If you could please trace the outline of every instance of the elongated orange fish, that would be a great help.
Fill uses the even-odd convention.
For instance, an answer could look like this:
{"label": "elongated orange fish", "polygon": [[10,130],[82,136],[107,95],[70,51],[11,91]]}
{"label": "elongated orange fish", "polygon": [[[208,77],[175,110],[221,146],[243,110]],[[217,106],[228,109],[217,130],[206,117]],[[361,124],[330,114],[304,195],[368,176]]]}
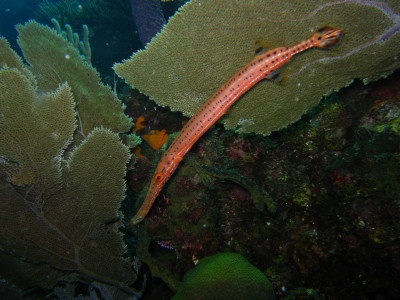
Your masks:
{"label": "elongated orange fish", "polygon": [[137,224],[143,220],[149,211],[158,195],[165,184],[174,172],[185,155],[199,138],[245,93],[256,84],[263,79],[272,77],[275,71],[284,65],[293,56],[308,49],[315,47],[324,48],[328,47],[336,43],[342,34],[341,30],[328,27],[324,27],[313,34],[310,38],[290,47],[282,47],[263,53],[256,55],[254,59],[240,70],[211,97],[188,122],[166,151],[158,164],[146,197],[142,205],[137,213],[131,220],[132,224]]}

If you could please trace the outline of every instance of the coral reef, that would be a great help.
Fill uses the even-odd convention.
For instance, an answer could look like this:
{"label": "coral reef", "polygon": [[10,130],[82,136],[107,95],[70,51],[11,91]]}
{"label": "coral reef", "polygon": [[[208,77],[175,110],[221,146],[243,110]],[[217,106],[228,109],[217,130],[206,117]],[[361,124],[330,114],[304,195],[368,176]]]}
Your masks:
{"label": "coral reef", "polygon": [[396,1],[385,2],[352,0],[341,1],[323,0],[310,2],[298,1],[271,1],[266,5],[262,0],[246,1],[231,1],[223,0],[213,1],[193,0],[188,3],[175,15],[158,35],[147,46],[146,50],[137,52],[128,60],[113,66],[118,75],[162,106],[168,106],[173,110],[181,111],[188,116],[193,115],[197,110],[219,87],[252,58],[256,41],[261,39],[267,41],[271,48],[291,45],[306,38],[314,30],[327,24],[342,29],[345,35],[341,44],[329,51],[314,50],[303,54],[289,63],[282,72],[284,80],[282,84],[259,84],[240,99],[222,120],[226,127],[244,132],[254,132],[266,135],[298,120],[300,116],[320,101],[322,96],[347,85],[356,78],[372,81],[391,72],[400,66],[397,56],[400,43],[398,22],[400,10],[400,4]]}
{"label": "coral reef", "polygon": [[79,132],[84,136],[97,126],[103,126],[110,129],[115,132],[127,132],[133,125],[131,119],[123,113],[123,107],[120,101],[108,86],[103,85],[100,81],[100,77],[96,70],[86,62],[80,55],[78,50],[65,38],[60,35],[54,30],[49,28],[34,21],[30,21],[23,25],[18,25],[17,29],[19,33],[18,42],[23,52],[25,58],[31,66],[33,72],[37,78],[40,88],[44,91],[54,90],[60,84],[67,81],[71,88],[77,105],[79,107],[78,116],[79,120],[78,127]]}
{"label": "coral reef", "polygon": [[[1,84],[0,109],[2,116],[0,126],[0,132],[3,140],[0,147],[0,153],[10,161],[18,163],[18,171],[12,172],[11,181],[20,186],[40,183],[43,187],[36,186],[38,190],[49,189],[58,185],[61,175],[61,157],[71,138],[76,126],[73,98],[69,85],[63,85],[53,93],[46,94],[39,97],[29,79],[16,69],[4,67],[1,71],[0,76]],[[37,133],[33,139],[32,132]]]}
{"label": "coral reef", "polygon": [[83,39],[81,42],[78,33],[74,33],[71,26],[68,24],[65,25],[65,31],[62,30],[60,25],[57,19],[53,18],[52,17],[51,21],[57,33],[61,35],[68,40],[68,42],[72,44],[74,47],[79,49],[81,53],[85,58],[88,63],[91,64],[91,48],[89,40],[89,29],[87,25],[83,25],[83,31],[82,35]]}
{"label": "coral reef", "polygon": [[22,60],[14,50],[12,50],[7,40],[4,38],[0,36],[0,68],[2,68],[6,66],[10,68],[14,68],[20,71],[24,76],[30,80],[33,86],[36,86],[36,80],[31,72],[28,68],[26,68]]}
{"label": "coral reef", "polygon": [[[139,295],[132,287],[136,279],[130,260],[123,257],[126,249],[118,229],[121,224],[120,206],[125,194],[125,179],[126,165],[130,158],[129,148],[120,141],[118,131],[125,131],[131,127],[131,119],[123,114],[121,103],[107,86],[100,84],[98,75],[66,40],[49,28],[32,21],[19,28],[20,35],[19,42],[26,59],[31,63],[32,72],[23,64],[22,60],[10,47],[6,39],[0,38],[0,187],[1,193],[0,210],[0,246],[1,276],[20,288],[38,289],[59,287],[55,291],[61,292],[62,282],[72,285],[78,282],[89,284],[90,288],[113,294],[118,298],[135,297]],[[85,134],[81,131],[80,139],[76,139],[76,128],[82,129],[85,123]]]}
{"label": "coral reef", "polygon": [[[2,175],[1,187],[3,196],[1,203],[1,219],[3,223],[0,238],[3,257],[6,253],[13,258],[3,264],[3,272],[10,266],[19,263],[22,277],[32,276],[29,265],[43,264],[46,270],[50,267],[63,272],[77,273],[87,280],[95,280],[119,287],[126,291],[130,290],[129,286],[135,278],[131,270],[129,261],[121,257],[125,250],[120,235],[114,226],[118,216],[118,209],[124,194],[124,169],[129,156],[126,146],[120,143],[116,134],[104,129],[97,129],[73,152],[71,158],[67,161],[68,167],[64,170],[62,180],[56,190],[49,185],[46,196],[35,187],[46,184],[41,179],[26,188],[16,189],[12,177],[8,183]],[[34,283],[35,279],[22,283],[23,286]],[[48,161],[57,162],[50,156],[45,156]],[[21,285],[21,281],[16,280],[14,284]],[[31,152],[32,157],[39,154]],[[103,264],[97,264],[100,259]]]}
{"label": "coral reef", "polygon": [[[137,236],[137,255],[149,268],[154,277],[161,278],[165,285],[153,283],[169,292],[175,290],[184,273],[193,268],[197,260],[221,252],[231,251],[242,254],[261,270],[266,270],[267,277],[272,282],[277,297],[289,299],[293,296],[307,298],[359,298],[366,295],[376,298],[395,298],[400,291],[396,280],[400,275],[399,261],[400,207],[399,197],[400,187],[398,179],[400,174],[399,148],[400,140],[397,129],[400,94],[400,73],[396,73],[365,86],[360,80],[325,99],[298,122],[286,129],[266,137],[252,134],[240,134],[223,130],[221,125],[216,125],[198,142],[157,199],[144,224],[131,229]],[[142,151],[146,158],[137,161],[137,170],[129,174],[129,185],[140,200],[145,195],[139,193],[152,175],[151,168],[159,158],[159,152],[143,145]],[[145,118],[148,124],[157,120],[158,128],[167,128],[168,133],[177,129],[176,124],[185,124],[185,118],[164,108],[154,109],[143,100],[147,108]],[[260,211],[255,207],[251,186],[268,193],[277,209]],[[170,122],[173,115],[176,122]]]}
{"label": "coral reef", "polygon": [[205,299],[275,299],[271,284],[263,273],[252,265],[240,254],[228,253],[221,253],[201,259],[194,269],[190,270],[184,277],[182,284],[173,299],[197,299],[195,300]]}

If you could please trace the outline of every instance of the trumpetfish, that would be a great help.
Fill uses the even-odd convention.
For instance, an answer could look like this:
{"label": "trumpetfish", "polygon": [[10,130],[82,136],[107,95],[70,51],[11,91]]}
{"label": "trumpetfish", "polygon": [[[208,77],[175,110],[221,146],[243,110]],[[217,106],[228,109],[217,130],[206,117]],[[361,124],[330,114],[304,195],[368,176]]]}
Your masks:
{"label": "trumpetfish", "polygon": [[337,43],[342,34],[342,30],[329,27],[323,27],[315,32],[311,37],[290,47],[281,47],[262,53],[257,54],[251,62],[246,65],[234,75],[220,88],[216,92],[212,97],[208,99],[186,124],[178,135],[173,141],[162,157],[157,166],[145,199],[135,216],[131,219],[131,223],[136,224],[142,221],[148,213],[160,192],[165,184],[172,175],[185,155],[204,133],[225,114],[232,105],[245,93],[264,78],[271,79],[279,68],[289,61],[292,56],[314,47],[321,48],[327,48]]}

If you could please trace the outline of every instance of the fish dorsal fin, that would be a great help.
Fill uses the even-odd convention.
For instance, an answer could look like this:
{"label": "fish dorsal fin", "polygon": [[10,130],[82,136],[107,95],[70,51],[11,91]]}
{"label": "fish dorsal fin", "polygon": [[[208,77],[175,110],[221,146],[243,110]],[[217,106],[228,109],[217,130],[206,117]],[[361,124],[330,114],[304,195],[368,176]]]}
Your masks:
{"label": "fish dorsal fin", "polygon": [[260,55],[264,53],[279,47],[282,47],[283,44],[277,44],[276,41],[272,42],[269,42],[261,39],[257,39],[255,42],[255,56]]}
{"label": "fish dorsal fin", "polygon": [[[257,39],[255,43],[255,55],[256,57],[274,49],[278,48],[275,44],[275,46],[260,39]],[[264,78],[275,83],[280,83],[284,79],[281,75],[282,68],[279,68],[271,73],[267,76]]]}
{"label": "fish dorsal fin", "polygon": [[271,49],[264,41],[260,40],[256,40],[255,45],[255,56],[257,56],[262,54],[270,50]]}
{"label": "fish dorsal fin", "polygon": [[255,53],[254,55],[256,56],[261,55],[268,51],[269,50],[265,50],[267,49],[263,47],[259,47],[255,49]]}

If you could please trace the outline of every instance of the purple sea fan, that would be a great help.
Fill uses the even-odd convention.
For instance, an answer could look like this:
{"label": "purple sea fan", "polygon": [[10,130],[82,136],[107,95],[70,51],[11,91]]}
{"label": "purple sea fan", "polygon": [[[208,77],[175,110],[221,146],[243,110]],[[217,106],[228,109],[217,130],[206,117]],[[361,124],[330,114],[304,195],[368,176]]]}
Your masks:
{"label": "purple sea fan", "polygon": [[132,15],[137,28],[140,40],[144,47],[162,28],[166,22],[161,7],[160,0],[130,0]]}

